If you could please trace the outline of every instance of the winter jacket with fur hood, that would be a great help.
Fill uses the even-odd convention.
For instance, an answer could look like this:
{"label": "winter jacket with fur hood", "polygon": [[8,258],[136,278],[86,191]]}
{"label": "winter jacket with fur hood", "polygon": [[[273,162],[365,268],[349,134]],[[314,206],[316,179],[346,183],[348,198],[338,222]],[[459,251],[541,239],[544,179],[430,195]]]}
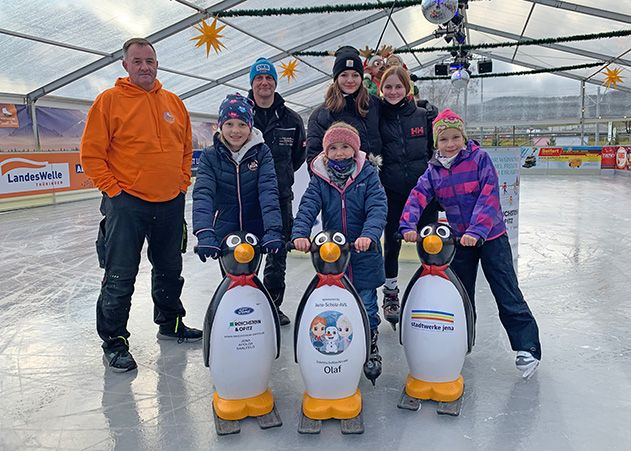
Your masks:
{"label": "winter jacket with fur hood", "polygon": [[350,242],[360,237],[369,237],[376,245],[376,249],[360,253],[351,250],[351,261],[347,270],[347,274],[357,290],[377,288],[385,282],[385,274],[380,240],[386,223],[387,209],[387,199],[375,168],[367,159],[365,152],[359,151],[356,156],[356,170],[349,178],[342,190],[332,183],[326,169],[324,152],[312,161],[311,168],[313,175],[309,185],[302,198],[292,231],[292,241],[297,238],[310,238],[312,228],[320,211],[322,211],[323,229],[341,231]]}

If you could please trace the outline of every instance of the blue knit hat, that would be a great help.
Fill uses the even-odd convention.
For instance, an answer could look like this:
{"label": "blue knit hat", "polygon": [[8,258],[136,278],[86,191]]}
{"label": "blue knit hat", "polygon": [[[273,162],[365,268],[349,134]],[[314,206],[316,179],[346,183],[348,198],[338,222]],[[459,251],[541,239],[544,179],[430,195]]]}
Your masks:
{"label": "blue knit hat", "polygon": [[250,69],[250,76],[249,74],[250,81],[250,85],[252,85],[255,77],[260,74],[266,74],[272,76],[276,84],[278,82],[278,78],[276,70],[274,66],[267,58],[262,57],[257,59]]}
{"label": "blue knit hat", "polygon": [[253,127],[254,113],[253,109],[254,105],[251,100],[237,93],[235,94],[228,94],[221,104],[219,110],[218,126],[220,129],[226,121],[232,119],[238,119],[246,123],[250,129]]}

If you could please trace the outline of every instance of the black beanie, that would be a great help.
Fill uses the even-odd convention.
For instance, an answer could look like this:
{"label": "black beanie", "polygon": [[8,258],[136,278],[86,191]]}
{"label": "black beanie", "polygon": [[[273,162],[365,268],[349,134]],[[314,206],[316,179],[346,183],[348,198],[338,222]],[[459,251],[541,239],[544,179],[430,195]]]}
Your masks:
{"label": "black beanie", "polygon": [[358,50],[350,46],[343,46],[335,52],[336,59],[333,68],[333,77],[335,81],[342,72],[348,70],[353,70],[359,73],[362,78],[364,74],[364,68]]}

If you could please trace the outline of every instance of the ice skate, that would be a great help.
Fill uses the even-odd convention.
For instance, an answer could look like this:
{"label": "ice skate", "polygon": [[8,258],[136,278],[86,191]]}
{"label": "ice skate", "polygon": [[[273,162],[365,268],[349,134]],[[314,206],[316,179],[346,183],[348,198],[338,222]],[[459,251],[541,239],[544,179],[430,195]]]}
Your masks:
{"label": "ice skate", "polygon": [[522,372],[522,377],[525,379],[529,379],[534,373],[537,369],[539,365],[540,361],[533,356],[530,352],[526,351],[517,352],[515,363],[518,370]]}
{"label": "ice skate", "polygon": [[389,289],[384,287],[383,291],[384,295],[382,308],[383,310],[384,317],[390,324],[396,331],[396,326],[399,321],[400,305],[398,295],[399,291],[398,288],[393,289]]}
{"label": "ice skate", "polygon": [[377,378],[381,375],[382,369],[382,361],[377,344],[378,338],[378,330],[372,330],[371,335],[370,354],[368,360],[364,365],[364,373],[367,378],[371,381],[374,387]]}

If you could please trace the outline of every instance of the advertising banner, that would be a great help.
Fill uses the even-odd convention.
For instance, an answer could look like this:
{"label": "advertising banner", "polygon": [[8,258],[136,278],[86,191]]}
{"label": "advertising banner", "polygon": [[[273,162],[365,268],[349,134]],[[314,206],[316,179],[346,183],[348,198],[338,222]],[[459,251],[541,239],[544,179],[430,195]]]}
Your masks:
{"label": "advertising banner", "polygon": [[631,146],[615,146],[615,167],[616,173],[623,173],[631,171]]}
{"label": "advertising banner", "polygon": [[509,148],[500,147],[494,148],[486,149],[498,173],[498,178],[500,201],[509,239],[511,246],[515,267],[517,267],[519,224],[519,206],[520,184],[520,155],[523,148],[513,147]]}
{"label": "advertising banner", "polygon": [[558,150],[553,148],[542,148],[540,151],[540,158],[547,160],[548,164],[548,173],[566,173],[575,172],[599,174],[601,165],[600,147],[591,147],[576,146],[572,147],[564,147]]}
{"label": "advertising banner", "polygon": [[69,109],[46,107],[37,107],[37,117],[38,131],[40,140],[41,150],[45,151],[62,152],[69,151],[78,152],[85,125],[87,115],[87,111],[73,109]]}
{"label": "advertising banner", "polygon": [[83,173],[78,152],[71,152],[57,153],[43,152],[41,153],[28,153],[0,154],[0,198],[7,198],[35,194],[39,194],[93,188],[93,184]]}
{"label": "advertising banner", "polygon": [[12,104],[6,104],[0,103],[0,128],[19,128],[19,122],[16,105]]}
{"label": "advertising banner", "polygon": [[601,153],[601,170],[609,170],[613,171],[616,167],[616,153],[619,147],[615,146],[603,146]]}
{"label": "advertising banner", "polygon": [[25,152],[35,150],[35,140],[32,122],[30,115],[30,110],[24,105],[0,104],[0,152]]}
{"label": "advertising banner", "polygon": [[213,136],[217,129],[216,123],[206,122],[192,122],[191,126],[192,128],[192,143],[193,147],[192,168],[193,176],[196,175],[199,159],[204,148],[209,147],[213,145]]}
{"label": "advertising banner", "polygon": [[521,166],[524,173],[555,174],[568,174],[572,173],[589,174],[600,174],[601,166],[601,147],[575,146],[565,146],[563,147],[527,147],[521,148]]}
{"label": "advertising banner", "polygon": [[[520,147],[520,153],[521,167],[530,170],[527,172],[532,172],[534,173],[540,171],[543,165],[539,158],[539,147]],[[534,168],[531,170],[529,169]]]}

